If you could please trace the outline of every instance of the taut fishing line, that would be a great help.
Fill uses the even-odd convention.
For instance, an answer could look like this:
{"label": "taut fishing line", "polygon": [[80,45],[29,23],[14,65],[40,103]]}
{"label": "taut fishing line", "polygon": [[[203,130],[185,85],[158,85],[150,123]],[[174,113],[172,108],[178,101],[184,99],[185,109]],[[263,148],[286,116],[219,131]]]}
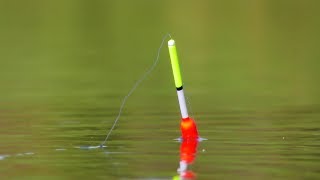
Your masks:
{"label": "taut fishing line", "polygon": [[153,63],[141,77],[141,78],[138,79],[129,92],[123,99],[120,107],[119,110],[117,117],[116,117],[112,126],[108,132],[108,133],[106,136],[105,140],[101,143],[100,147],[104,147],[104,146],[108,139],[115,127],[122,113],[122,111],[127,100],[132,94],[144,79],[154,70],[158,63],[159,62],[160,54],[162,48],[166,39],[169,37],[171,38],[171,36],[169,33],[164,36],[160,45],[157,52],[157,55]]}

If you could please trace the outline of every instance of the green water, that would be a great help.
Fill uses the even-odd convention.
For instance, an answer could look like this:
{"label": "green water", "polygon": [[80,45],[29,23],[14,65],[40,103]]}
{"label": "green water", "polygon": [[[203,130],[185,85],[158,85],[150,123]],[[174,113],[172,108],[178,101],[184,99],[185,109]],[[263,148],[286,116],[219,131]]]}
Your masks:
{"label": "green water", "polygon": [[200,134],[209,140],[200,143],[196,159],[190,168],[200,180],[223,179],[320,179],[320,85],[319,81],[320,73],[320,17],[318,1],[248,1],[204,1],[151,1],[147,0],[91,1],[62,0],[50,1],[33,0],[27,1],[0,0],[0,179],[171,179],[178,174],[180,144],[172,140],[180,136],[179,125],[180,116],[167,47],[162,48],[159,64],[151,75],[142,83],[128,100],[119,122],[104,149],[83,150],[76,147],[87,145],[96,146],[102,142],[117,115],[122,99],[155,59],[162,37],[169,31],[176,41],[183,69],[184,86],[192,106],[192,114],[196,120]]}

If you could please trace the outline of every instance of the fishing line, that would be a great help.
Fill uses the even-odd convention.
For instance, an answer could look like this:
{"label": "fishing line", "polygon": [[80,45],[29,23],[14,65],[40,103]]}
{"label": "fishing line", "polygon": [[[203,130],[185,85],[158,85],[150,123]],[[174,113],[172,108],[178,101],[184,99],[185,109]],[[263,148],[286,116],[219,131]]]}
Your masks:
{"label": "fishing line", "polygon": [[186,95],[186,97],[187,105],[190,111],[190,117],[196,118],[193,112],[192,105],[191,107],[191,102],[190,98]]}
{"label": "fishing line", "polygon": [[158,49],[156,58],[155,59],[153,63],[141,77],[141,78],[138,79],[129,92],[123,99],[117,116],[105,139],[101,145],[99,146],[102,147],[103,147],[107,141],[109,137],[114,129],[122,113],[122,111],[127,100],[132,94],[140,84],[155,68],[158,64],[161,50],[164,44],[165,40],[169,37],[171,38],[171,36],[169,33],[164,36],[163,35],[162,41]]}

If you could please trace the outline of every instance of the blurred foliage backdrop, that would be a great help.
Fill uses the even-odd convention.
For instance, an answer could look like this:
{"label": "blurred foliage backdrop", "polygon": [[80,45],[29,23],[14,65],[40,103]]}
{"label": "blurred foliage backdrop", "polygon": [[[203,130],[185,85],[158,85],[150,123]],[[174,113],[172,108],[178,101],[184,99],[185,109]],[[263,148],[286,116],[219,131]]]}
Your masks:
{"label": "blurred foliage backdrop", "polygon": [[[55,1],[30,0],[26,1],[10,1],[0,0],[0,68],[1,96],[2,102],[11,101],[13,97],[18,101],[24,100],[57,101],[47,96],[72,96],[90,91],[92,86],[102,92],[119,90],[125,92],[146,68],[152,63],[161,40],[166,33],[170,33],[177,41],[183,67],[186,89],[191,93],[198,108],[202,103],[206,107],[247,107],[283,105],[308,105],[319,104],[319,36],[319,1],[297,1],[237,0],[219,1],[215,0],[187,1],[151,1],[147,0],[129,1],[96,0],[92,1],[79,0]],[[163,48],[160,65],[152,76],[155,83],[149,82],[142,88],[157,87],[163,91],[172,86],[171,70],[168,61],[167,49]],[[197,97],[205,95],[205,99]]]}

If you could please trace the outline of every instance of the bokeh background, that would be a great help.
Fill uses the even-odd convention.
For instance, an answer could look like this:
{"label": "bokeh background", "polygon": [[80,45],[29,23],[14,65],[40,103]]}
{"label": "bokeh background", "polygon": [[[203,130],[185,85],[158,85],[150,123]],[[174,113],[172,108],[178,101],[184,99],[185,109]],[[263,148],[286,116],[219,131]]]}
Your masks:
{"label": "bokeh background", "polygon": [[[320,2],[316,0],[197,0],[163,0],[159,1],[143,0],[57,0],[53,1],[33,0],[22,1],[14,0],[0,0],[0,156],[0,178],[20,179],[71,179],[75,178],[118,179],[145,179],[153,177],[170,178],[175,174],[179,159],[179,144],[170,140],[179,136],[179,113],[167,47],[162,47],[159,64],[154,71],[130,97],[106,151],[82,151],[71,147],[83,145],[97,145],[102,141],[116,116],[122,99],[133,85],[152,64],[163,37],[168,33],[176,40],[183,71],[184,86],[191,105],[192,115],[196,118],[201,136],[210,139],[199,146],[202,150],[193,168],[200,179],[230,179],[319,178],[319,158],[320,66],[320,35]],[[29,152],[33,155],[18,155]]]}

